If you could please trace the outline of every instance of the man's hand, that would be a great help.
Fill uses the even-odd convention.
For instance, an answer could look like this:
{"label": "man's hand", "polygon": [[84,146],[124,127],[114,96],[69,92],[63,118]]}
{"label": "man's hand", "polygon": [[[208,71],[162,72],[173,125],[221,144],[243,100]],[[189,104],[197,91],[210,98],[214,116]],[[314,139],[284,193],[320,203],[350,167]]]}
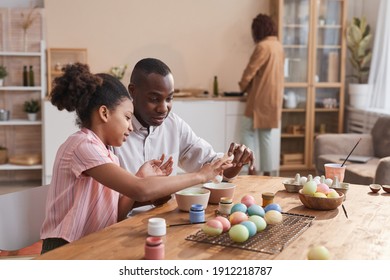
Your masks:
{"label": "man's hand", "polygon": [[227,178],[232,178],[236,176],[241,170],[244,165],[249,164],[249,168],[250,170],[254,169],[254,165],[255,159],[253,152],[253,151],[244,145],[243,144],[231,143],[229,149],[227,153],[229,155],[233,155],[234,157],[233,162],[232,160],[233,165],[234,166],[224,171],[224,176]]}

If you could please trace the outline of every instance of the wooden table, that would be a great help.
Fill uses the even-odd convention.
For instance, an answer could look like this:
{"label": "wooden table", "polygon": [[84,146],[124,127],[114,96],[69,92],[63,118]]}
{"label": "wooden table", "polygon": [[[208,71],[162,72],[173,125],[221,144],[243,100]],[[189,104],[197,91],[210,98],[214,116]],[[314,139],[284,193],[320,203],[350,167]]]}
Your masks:
{"label": "wooden table", "polygon": [[[255,176],[240,176],[233,181],[237,186],[233,201],[238,202],[244,194],[252,194],[261,205],[261,192],[275,192],[274,202],[280,204],[284,212],[316,216],[311,226],[307,229],[278,254],[267,254],[240,249],[185,240],[188,235],[196,233],[201,225],[190,225],[167,228],[167,234],[164,238],[166,259],[181,259],[185,260],[194,259],[263,259],[296,260],[306,259],[307,251],[310,246],[318,244],[326,246],[335,260],[348,259],[360,260],[381,259],[390,259],[390,195],[381,191],[376,194],[372,193],[368,186],[358,185],[351,185],[344,202],[349,218],[347,219],[341,207],[330,211],[318,211],[305,208],[300,201],[297,193],[290,193],[286,192],[282,183],[286,178]],[[160,217],[165,218],[168,224],[188,222],[188,213],[179,211],[175,200],[171,199],[168,203],[161,207],[144,212],[72,243],[42,255],[36,259],[135,259],[142,260],[144,256],[144,245],[147,234],[147,227],[148,219],[152,217]],[[207,220],[215,215],[216,205],[209,205],[206,210]]]}

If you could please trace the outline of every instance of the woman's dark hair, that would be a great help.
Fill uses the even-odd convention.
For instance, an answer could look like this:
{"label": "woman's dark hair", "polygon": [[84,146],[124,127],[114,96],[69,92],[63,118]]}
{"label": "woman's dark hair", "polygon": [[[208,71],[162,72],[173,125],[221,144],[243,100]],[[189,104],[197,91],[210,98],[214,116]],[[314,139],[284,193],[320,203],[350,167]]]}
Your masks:
{"label": "woman's dark hair", "polygon": [[66,109],[68,112],[76,111],[77,115],[76,124],[80,127],[90,127],[91,123],[91,117],[93,110],[98,108],[103,105],[107,106],[109,110],[113,110],[120,104],[123,99],[132,99],[124,85],[116,78],[108,74],[103,73],[95,74],[90,73],[89,65],[78,63],[67,65],[63,68],[64,74],[60,77],[55,78],[54,85],[50,95],[52,104],[60,110]]}
{"label": "woman's dark hair", "polygon": [[276,26],[274,22],[270,16],[263,14],[259,14],[253,19],[251,28],[252,30],[252,34],[253,38],[256,43],[264,39],[265,37],[270,36],[277,36],[277,31]]}

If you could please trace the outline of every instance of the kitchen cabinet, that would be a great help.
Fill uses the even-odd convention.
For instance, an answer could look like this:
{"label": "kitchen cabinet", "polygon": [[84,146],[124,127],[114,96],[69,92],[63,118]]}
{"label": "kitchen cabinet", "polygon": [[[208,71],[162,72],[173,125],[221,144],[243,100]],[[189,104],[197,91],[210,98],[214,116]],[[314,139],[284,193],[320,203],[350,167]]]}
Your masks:
{"label": "kitchen cabinet", "polygon": [[[227,152],[232,142],[241,143],[241,119],[244,114],[245,107],[245,103],[238,99],[228,98],[219,98],[215,99],[211,98],[202,98],[204,99],[179,100],[175,100],[173,106],[172,110],[188,123],[196,134],[211,144],[216,152]],[[279,175],[280,144],[280,129],[272,129],[271,134],[273,147],[274,163],[272,175]],[[259,151],[255,149],[254,151],[256,159],[256,166],[260,165],[259,161],[260,155]]]}
{"label": "kitchen cabinet", "polygon": [[52,88],[52,84],[54,79],[59,76],[63,74],[62,70],[61,70],[64,66],[68,64],[72,64],[78,62],[83,63],[87,63],[87,48],[47,48],[47,75],[48,73],[47,83],[48,95]]}
{"label": "kitchen cabinet", "polygon": [[[33,99],[38,100],[41,105],[46,89],[46,73],[45,42],[43,41],[42,24],[43,11],[40,9],[35,9],[36,17],[28,31],[29,36],[27,42],[25,36],[23,40],[23,32],[20,26],[22,18],[21,13],[26,13],[31,10],[26,9],[0,9],[0,21],[3,27],[0,33],[1,42],[0,45],[0,64],[5,65],[8,73],[4,80],[4,85],[0,87],[0,108],[8,112],[7,116],[0,121],[0,145],[7,148],[8,158],[7,162],[0,165],[0,185],[15,185],[34,182],[39,186],[42,182],[42,120],[40,113],[37,120],[33,121],[28,120],[26,112],[24,112],[23,107],[25,101]],[[25,65],[28,70],[31,66],[34,72],[33,79],[35,83],[25,86],[23,80],[23,69]]]}
{"label": "kitchen cabinet", "polygon": [[285,56],[285,86],[284,90],[285,102],[282,112],[281,159],[281,170],[313,169],[313,143],[316,136],[320,133],[343,133],[344,103],[344,90],[346,51],[346,43],[344,38],[346,23],[347,0],[276,0],[271,2],[271,14],[277,24],[279,37],[284,46]]}

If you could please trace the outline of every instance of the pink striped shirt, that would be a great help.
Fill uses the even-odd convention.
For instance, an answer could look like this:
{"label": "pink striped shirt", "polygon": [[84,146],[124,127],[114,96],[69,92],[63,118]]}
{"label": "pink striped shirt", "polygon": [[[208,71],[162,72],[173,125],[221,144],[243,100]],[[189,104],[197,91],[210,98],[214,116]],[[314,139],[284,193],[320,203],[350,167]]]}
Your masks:
{"label": "pink striped shirt", "polygon": [[69,137],[61,146],[57,153],[53,169],[53,176],[49,190],[46,207],[46,216],[41,231],[41,238],[62,238],[71,242],[91,233],[95,232],[117,222],[119,193],[108,188],[98,182],[91,177],[84,175],[83,172],[94,167],[109,163],[114,163],[120,165],[118,159],[91,130],[83,128]]}

